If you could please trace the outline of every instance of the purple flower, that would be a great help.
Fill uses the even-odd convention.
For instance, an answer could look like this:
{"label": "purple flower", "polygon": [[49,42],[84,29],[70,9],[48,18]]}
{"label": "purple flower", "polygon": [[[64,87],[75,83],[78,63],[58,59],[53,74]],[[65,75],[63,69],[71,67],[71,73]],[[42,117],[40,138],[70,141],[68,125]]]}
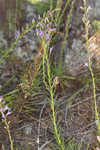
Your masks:
{"label": "purple flower", "polygon": [[[8,106],[7,104],[5,107],[0,108],[0,111],[2,115],[2,118],[4,118],[10,114],[11,114],[11,110]],[[7,111],[7,113],[4,112]]]}
{"label": "purple flower", "polygon": [[36,27],[36,32],[39,33],[39,29],[37,28]]}
{"label": "purple flower", "polygon": [[41,36],[45,33],[42,31],[40,31],[39,34]]}
{"label": "purple flower", "polygon": [[41,37],[42,35],[43,37],[44,31],[37,29],[36,30],[37,35]]}
{"label": "purple flower", "polygon": [[12,112],[8,111],[6,114],[6,116],[10,115]]}
{"label": "purple flower", "polygon": [[46,39],[50,39],[50,35],[48,34],[46,34]]}
{"label": "purple flower", "polygon": [[0,108],[0,113],[2,114],[2,118],[5,118],[4,109],[5,108]]}
{"label": "purple flower", "polygon": [[86,62],[85,61],[84,66],[88,67],[88,63]]}
{"label": "purple flower", "polygon": [[50,55],[52,53],[53,49],[53,47],[51,47],[50,50]]}
{"label": "purple flower", "polygon": [[20,36],[20,31],[17,30],[15,33],[15,39],[18,39]]}
{"label": "purple flower", "polygon": [[2,117],[3,118],[5,118],[5,114],[2,112],[1,111]]}
{"label": "purple flower", "polygon": [[21,44],[22,42],[22,40],[20,40],[20,31],[17,30],[15,33],[15,40],[18,40],[18,43]]}
{"label": "purple flower", "polygon": [[10,111],[11,110],[8,106],[7,104],[5,107],[5,111],[6,110]]}

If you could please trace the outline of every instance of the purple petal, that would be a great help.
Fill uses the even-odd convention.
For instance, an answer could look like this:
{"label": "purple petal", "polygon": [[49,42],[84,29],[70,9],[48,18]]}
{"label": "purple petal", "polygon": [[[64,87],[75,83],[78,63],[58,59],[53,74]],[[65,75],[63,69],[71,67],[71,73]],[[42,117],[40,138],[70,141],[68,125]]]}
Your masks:
{"label": "purple petal", "polygon": [[3,112],[2,114],[2,118],[5,118],[5,114]]}
{"label": "purple petal", "polygon": [[50,54],[53,50],[53,47],[50,48]]}
{"label": "purple petal", "polygon": [[6,115],[7,115],[7,116],[11,114],[13,112],[8,111]]}
{"label": "purple petal", "polygon": [[50,54],[51,54],[54,48],[52,46],[50,49]]}
{"label": "purple petal", "polygon": [[42,31],[40,31],[39,34],[41,36],[45,33]]}
{"label": "purple petal", "polygon": [[46,34],[46,39],[49,39],[50,37],[50,35],[48,34]]}
{"label": "purple petal", "polygon": [[6,110],[10,111],[11,110],[8,106],[7,104],[5,107],[5,111]]}
{"label": "purple petal", "polygon": [[88,67],[88,63],[86,62],[85,61],[84,66]]}
{"label": "purple petal", "polygon": [[36,28],[36,32],[39,33],[39,29]]}
{"label": "purple petal", "polygon": [[15,39],[18,39],[20,35],[20,31],[17,30],[15,33]]}

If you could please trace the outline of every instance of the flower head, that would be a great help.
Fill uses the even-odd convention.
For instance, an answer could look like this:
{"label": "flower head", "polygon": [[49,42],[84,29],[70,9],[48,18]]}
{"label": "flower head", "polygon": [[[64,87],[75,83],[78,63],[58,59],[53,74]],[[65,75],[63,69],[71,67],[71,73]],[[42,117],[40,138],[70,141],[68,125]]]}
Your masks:
{"label": "flower head", "polygon": [[50,35],[48,34],[46,34],[46,39],[50,39]]}
{"label": "flower head", "polygon": [[15,33],[15,39],[18,39],[20,36],[20,31],[17,30]]}
{"label": "flower head", "polygon": [[36,30],[37,36],[41,37],[40,38],[44,35],[44,31],[41,30],[37,28]]}
{"label": "flower head", "polygon": [[84,66],[88,67],[88,63],[86,62],[85,61]]}
{"label": "flower head", "polygon": [[50,49],[50,54],[51,54],[54,48],[52,46]]}
{"label": "flower head", "polygon": [[[11,114],[11,109],[7,106],[9,105],[2,106],[1,104],[2,107],[0,109],[0,113],[2,114],[2,118],[4,118],[10,114]],[[6,111],[7,111],[7,112],[6,113]]]}
{"label": "flower head", "polygon": [[42,31],[40,31],[39,34],[41,36],[45,33]]}

